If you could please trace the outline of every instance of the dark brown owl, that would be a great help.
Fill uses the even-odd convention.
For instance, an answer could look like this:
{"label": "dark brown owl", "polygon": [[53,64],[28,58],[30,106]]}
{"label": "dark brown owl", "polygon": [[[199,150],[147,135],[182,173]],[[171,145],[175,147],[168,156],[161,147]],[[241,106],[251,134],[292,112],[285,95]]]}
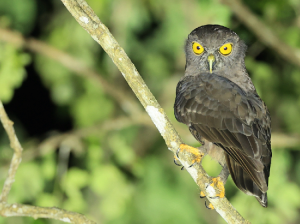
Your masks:
{"label": "dark brown owl", "polygon": [[174,107],[176,120],[187,125],[195,138],[202,143],[204,139],[220,147],[219,154],[224,154],[225,158],[224,168],[228,168],[233,180],[238,188],[247,194],[255,196],[256,198],[263,207],[267,207],[267,200],[268,180],[270,173],[270,167],[272,154],[270,141],[271,135],[271,121],[269,112],[265,104],[258,95],[245,67],[244,59],[246,50],[246,46],[236,33],[225,27],[217,25],[206,25],[197,28],[190,33],[185,45],[186,59],[186,63],[185,74],[178,83],[176,91],[176,98]]}

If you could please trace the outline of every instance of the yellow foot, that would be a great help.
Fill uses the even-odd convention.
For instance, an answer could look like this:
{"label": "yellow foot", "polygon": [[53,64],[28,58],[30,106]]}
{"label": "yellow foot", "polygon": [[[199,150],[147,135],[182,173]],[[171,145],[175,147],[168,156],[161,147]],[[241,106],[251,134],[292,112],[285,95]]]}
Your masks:
{"label": "yellow foot", "polygon": [[[207,203],[205,200],[205,207],[208,209],[214,209],[213,205],[210,203],[207,205]],[[205,198],[206,196],[204,192],[202,191],[200,191],[200,198]]]}
{"label": "yellow foot", "polygon": [[208,206],[205,200],[205,205],[207,209],[214,209],[213,205],[210,203],[209,202]]}
{"label": "yellow foot", "polygon": [[[206,191],[209,195],[209,193],[214,194],[214,196],[209,198],[213,199],[226,197],[225,196],[225,188],[223,182],[222,182],[220,177],[215,177],[217,178],[212,178],[210,184],[206,186]],[[206,208],[210,209],[214,209],[213,205],[210,202],[207,206],[206,200],[205,203]],[[202,198],[206,197],[205,193],[202,191],[200,191],[200,198]],[[214,189],[211,189],[212,188]]]}
{"label": "yellow foot", "polygon": [[206,196],[204,192],[202,191],[200,191],[200,198],[205,198]]}
{"label": "yellow foot", "polygon": [[215,196],[212,198],[223,198],[225,195],[225,188],[223,182],[222,182],[220,177],[215,177],[217,178],[212,178],[210,185],[209,185],[206,187],[207,191],[209,186],[210,186],[214,188],[215,192]]}
{"label": "yellow foot", "polygon": [[181,144],[179,147],[178,151],[177,151],[176,155],[178,158],[178,154],[181,153],[188,153],[192,154],[193,158],[192,162],[191,163],[190,167],[194,165],[196,163],[200,163],[202,158],[205,155],[198,150],[198,149],[185,144]]}

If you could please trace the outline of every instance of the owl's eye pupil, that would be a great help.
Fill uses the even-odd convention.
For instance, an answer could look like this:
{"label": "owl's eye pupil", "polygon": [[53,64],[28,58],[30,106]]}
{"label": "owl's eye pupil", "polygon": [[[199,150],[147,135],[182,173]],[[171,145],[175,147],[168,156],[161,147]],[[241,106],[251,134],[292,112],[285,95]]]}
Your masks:
{"label": "owl's eye pupil", "polygon": [[225,56],[229,55],[232,51],[232,44],[231,43],[227,43],[223,45],[219,50],[221,54]]}
{"label": "owl's eye pupil", "polygon": [[192,45],[192,49],[195,54],[198,55],[202,54],[204,51],[203,45],[202,47],[198,42],[193,42]]}

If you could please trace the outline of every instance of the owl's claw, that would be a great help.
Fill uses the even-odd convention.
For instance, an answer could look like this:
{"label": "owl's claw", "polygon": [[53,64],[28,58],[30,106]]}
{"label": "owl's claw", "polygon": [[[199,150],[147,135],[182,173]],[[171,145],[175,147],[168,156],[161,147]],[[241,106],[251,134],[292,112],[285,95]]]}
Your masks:
{"label": "owl's claw", "polygon": [[200,191],[200,197],[201,199],[206,197],[206,196],[203,191]]}
{"label": "owl's claw", "polygon": [[215,190],[215,194],[216,193],[214,197],[209,197],[212,199],[222,198],[225,197],[225,189],[224,184],[220,177],[215,177],[217,178],[212,178],[210,184],[206,186],[206,190],[207,189],[210,187],[211,187]]}
{"label": "owl's claw", "polygon": [[176,152],[176,159],[178,160],[180,149],[180,147],[179,147]]}
{"label": "owl's claw", "polygon": [[[206,208],[212,210],[210,209],[214,209],[213,205],[210,203],[207,205],[206,199],[205,201],[205,206]],[[200,191],[200,197],[201,199],[206,197],[205,193],[202,191]]]}
{"label": "owl's claw", "polygon": [[205,203],[206,208],[211,210],[215,208],[213,206],[210,202],[207,206],[206,200]]}
{"label": "owl's claw", "polygon": [[[200,197],[201,199],[206,197],[205,193],[202,191],[200,191]],[[220,198],[220,196],[217,196],[213,197],[208,197],[211,199],[215,199]]]}
{"label": "owl's claw", "polygon": [[214,197],[210,197],[210,199],[216,199],[220,198],[220,196],[216,196]]}
{"label": "owl's claw", "polygon": [[[214,199],[223,198],[225,195],[225,190],[223,182],[220,177],[215,177],[217,178],[212,178],[210,184],[209,183],[206,187],[206,190],[210,191],[208,190],[211,190],[207,188],[211,187],[213,188],[215,192],[215,196],[213,197],[209,197],[210,199]],[[205,205],[207,209],[214,209],[213,205],[210,202],[207,206],[207,202],[205,200]],[[203,191],[200,191],[200,198],[204,198],[207,197]]]}
{"label": "owl's claw", "polygon": [[177,155],[175,156],[174,154],[174,164],[178,166],[183,166],[179,163],[177,162],[179,161]]}
{"label": "owl's claw", "polygon": [[176,153],[176,155],[174,155],[174,161],[175,165],[180,166],[181,166],[181,170],[184,170],[184,166],[182,166],[179,162],[178,164],[179,159],[178,158],[179,148]]}
{"label": "owl's claw", "polygon": [[192,154],[193,159],[190,166],[189,167],[189,168],[193,166],[196,163],[200,163],[202,158],[205,155],[198,150],[198,149],[185,144],[180,144],[179,148],[176,153],[176,157],[178,158],[179,157],[179,153],[188,153]]}

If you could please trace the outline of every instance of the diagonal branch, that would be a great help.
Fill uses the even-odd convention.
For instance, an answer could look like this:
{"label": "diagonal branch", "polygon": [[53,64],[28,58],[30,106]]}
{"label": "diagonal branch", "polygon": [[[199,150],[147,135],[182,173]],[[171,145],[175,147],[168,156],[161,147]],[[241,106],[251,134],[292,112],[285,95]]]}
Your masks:
{"label": "diagonal branch", "polygon": [[[133,64],[125,52],[120,46],[104,24],[100,20],[84,0],[62,0],[63,3],[77,21],[92,37],[97,42],[98,42],[111,58],[118,68],[144,107],[164,139],[168,148],[175,154],[182,141],[173,126],[170,122],[164,111],[158,103],[146,85]],[[212,199],[208,198],[218,213],[224,218],[227,223],[248,223],[243,218],[233,207],[226,198]],[[206,191],[206,185],[210,182],[210,178],[201,165],[198,164],[187,169],[190,174],[202,191],[204,191],[209,197],[211,192]],[[180,157],[180,161],[186,168],[192,161],[191,155],[187,154]]]}

